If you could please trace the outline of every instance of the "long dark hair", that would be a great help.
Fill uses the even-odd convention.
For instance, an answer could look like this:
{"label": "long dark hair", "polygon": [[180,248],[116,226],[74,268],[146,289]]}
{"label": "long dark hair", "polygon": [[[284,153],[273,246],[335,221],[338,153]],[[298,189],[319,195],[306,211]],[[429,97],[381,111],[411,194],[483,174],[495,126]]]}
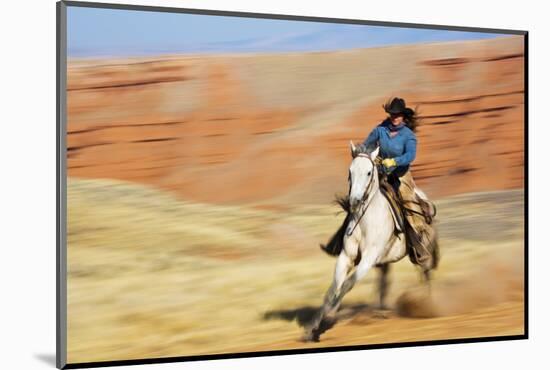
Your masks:
{"label": "long dark hair", "polygon": [[[407,127],[413,131],[414,132],[416,132],[416,130],[420,123],[419,112],[418,106],[416,106],[414,110],[410,108],[405,108],[404,112],[402,113],[404,117],[404,121]],[[394,98],[391,98],[382,106],[387,113],[391,103]]]}
{"label": "long dark hair", "polygon": [[406,113],[404,115],[404,120],[406,124],[406,126],[414,132],[416,132],[416,130],[419,124],[420,119],[418,114],[419,112],[417,105],[414,110],[409,108],[406,109]]}

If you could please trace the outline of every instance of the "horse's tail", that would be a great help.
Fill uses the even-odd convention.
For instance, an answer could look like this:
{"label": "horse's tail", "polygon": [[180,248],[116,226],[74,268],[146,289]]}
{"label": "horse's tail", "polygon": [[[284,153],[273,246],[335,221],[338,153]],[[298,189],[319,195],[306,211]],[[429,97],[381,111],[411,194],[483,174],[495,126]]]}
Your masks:
{"label": "horse's tail", "polygon": [[346,217],[344,221],[340,227],[333,236],[332,236],[327,244],[320,244],[320,247],[323,251],[332,256],[338,256],[343,248],[343,241],[346,230],[349,222],[351,218],[351,208],[349,199],[349,195],[342,196],[336,195],[335,203],[337,203],[346,213]]}
{"label": "horse's tail", "polygon": [[337,195],[335,197],[335,203],[339,204],[342,209],[347,213],[349,214],[351,211],[351,207],[349,197],[349,195],[343,195],[345,196]]}

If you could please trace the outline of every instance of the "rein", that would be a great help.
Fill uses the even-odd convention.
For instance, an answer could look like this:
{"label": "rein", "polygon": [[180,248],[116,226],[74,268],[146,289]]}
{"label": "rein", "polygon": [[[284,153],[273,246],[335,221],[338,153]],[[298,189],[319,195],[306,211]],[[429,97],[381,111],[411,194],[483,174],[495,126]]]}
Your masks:
{"label": "rein", "polygon": [[[365,203],[365,201],[369,199],[368,198],[371,188],[374,179],[376,166],[375,164],[369,156],[362,153],[361,153],[357,155],[369,159],[373,166],[373,170],[368,184],[361,200],[361,207],[363,207]],[[357,220],[354,226],[351,230],[347,232],[347,235],[350,236],[352,235],[355,229],[360,222],[362,218],[366,212],[370,203],[369,201],[366,206],[363,210],[360,216]]]}

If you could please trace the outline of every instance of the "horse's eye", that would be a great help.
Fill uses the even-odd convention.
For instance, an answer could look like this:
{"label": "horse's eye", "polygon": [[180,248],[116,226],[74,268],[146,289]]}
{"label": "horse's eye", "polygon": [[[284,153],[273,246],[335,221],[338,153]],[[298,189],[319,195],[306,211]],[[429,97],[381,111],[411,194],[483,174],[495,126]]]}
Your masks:
{"label": "horse's eye", "polygon": [[370,176],[371,175],[371,171],[369,171],[367,175]]}

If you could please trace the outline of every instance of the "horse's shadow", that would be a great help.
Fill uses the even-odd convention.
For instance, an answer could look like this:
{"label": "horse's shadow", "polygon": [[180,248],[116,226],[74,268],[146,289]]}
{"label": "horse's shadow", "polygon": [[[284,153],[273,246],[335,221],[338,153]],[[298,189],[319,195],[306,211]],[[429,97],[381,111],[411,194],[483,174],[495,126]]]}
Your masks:
{"label": "horse's shadow", "polygon": [[[319,310],[319,307],[309,306],[300,307],[300,308],[285,310],[274,310],[265,312],[263,316],[263,320],[275,320],[296,321],[300,327],[305,328],[313,319]],[[321,334],[332,328],[339,320],[352,319],[357,316],[366,314],[371,315],[373,311],[373,307],[371,305],[363,304],[356,304],[352,305],[342,305],[338,312],[334,318],[325,318],[321,324],[318,331]]]}

